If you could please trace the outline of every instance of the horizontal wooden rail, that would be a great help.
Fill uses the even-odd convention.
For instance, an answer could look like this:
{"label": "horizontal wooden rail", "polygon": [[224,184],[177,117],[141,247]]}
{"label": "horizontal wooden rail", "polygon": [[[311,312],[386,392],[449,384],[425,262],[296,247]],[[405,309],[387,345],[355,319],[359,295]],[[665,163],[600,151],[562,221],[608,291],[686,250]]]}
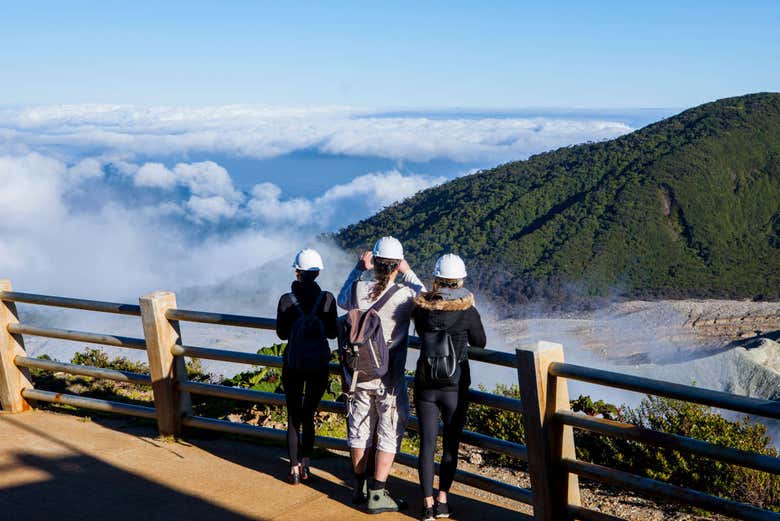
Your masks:
{"label": "horizontal wooden rail", "polygon": [[[456,469],[455,481],[481,490],[508,498],[531,506],[532,502],[531,490],[515,486],[480,475],[459,469]],[[417,467],[418,463],[418,457],[407,453],[401,452],[396,455],[395,461],[413,468]],[[440,467],[438,463],[434,465],[436,474],[440,473]]]}
{"label": "horizontal wooden rail", "polygon": [[18,323],[20,324],[9,324],[8,331],[13,334],[17,334],[60,339],[127,348],[142,350],[146,349],[145,339],[104,334],[61,329],[37,327]]}
{"label": "horizontal wooden rail", "polygon": [[[195,416],[183,419],[183,426],[212,430],[241,435],[245,435],[280,442],[286,442],[286,432],[282,430],[255,426],[247,424],[209,418]],[[482,476],[457,469],[455,480],[470,486],[507,497],[531,505],[531,490],[525,489],[504,483]],[[323,448],[344,451],[348,450],[345,439],[318,436],[314,439],[316,445]],[[396,461],[416,468],[418,458],[412,455],[400,452],[396,457]],[[438,473],[438,464],[435,469]]]}
{"label": "horizontal wooden rail", "polygon": [[[242,400],[271,405],[286,406],[285,395],[237,387],[233,387],[197,382],[181,382],[178,386],[180,390],[192,393],[230,399]],[[496,438],[464,429],[460,439],[465,443],[525,461],[527,461],[527,451],[524,445]],[[322,400],[319,406],[319,410],[343,414],[345,405],[341,402]],[[408,429],[416,432],[420,430],[417,417],[411,416],[407,425]]]}
{"label": "horizontal wooden rail", "polygon": [[100,301],[26,293],[14,292],[9,292],[0,292],[0,300],[32,304],[67,308],[101,312],[135,316],[140,316],[140,306],[129,304]]}
{"label": "horizontal wooden rail", "polygon": [[[469,359],[489,364],[508,367],[516,370],[516,359],[514,354],[485,348],[477,348],[469,347],[468,352]],[[421,343],[419,337],[409,335],[408,346],[414,349],[420,349]]]}
{"label": "horizontal wooden rail", "polygon": [[558,411],[555,416],[560,422],[564,424],[610,436],[632,440],[656,446],[684,451],[720,461],[775,474],[780,474],[780,458],[713,444],[693,438],[643,428],[632,424],[588,416],[567,411]]}
{"label": "horizontal wooden rail", "polygon": [[[186,356],[192,358],[197,358],[253,365],[281,368],[283,364],[282,357],[252,353],[247,353],[229,350],[181,345],[175,345],[172,349],[172,353],[177,356]],[[513,412],[522,413],[522,403],[520,399],[497,395],[482,391],[469,389],[469,398],[470,402]],[[329,368],[330,374],[340,374],[341,369],[338,363],[330,363]],[[408,376],[406,380],[409,384],[413,383],[413,377]]]}
{"label": "horizontal wooden rail", "polygon": [[261,317],[242,315],[218,313],[179,309],[171,309],[166,312],[166,318],[173,320],[203,323],[220,325],[244,327],[268,330],[275,330],[276,326],[275,319]]}
{"label": "horizontal wooden rail", "polygon": [[642,493],[681,504],[705,509],[711,512],[718,513],[749,521],[780,521],[780,514],[761,509],[752,505],[737,502],[690,489],[673,485],[663,482],[587,462],[563,458],[562,463],[565,469],[582,477]]}
{"label": "horizontal wooden rail", "polygon": [[39,390],[28,388],[23,390],[22,394],[25,399],[41,401],[72,406],[74,407],[132,416],[156,420],[156,412],[155,408],[135,405],[106,400],[84,397],[76,395],[59,393]]}
{"label": "horizontal wooden rail", "polygon": [[550,374],[557,377],[564,377],[596,384],[696,403],[723,409],[731,410],[780,420],[780,401],[753,398],[717,391],[641,377],[566,363],[552,363],[549,369]]}
{"label": "horizontal wooden rail", "polygon": [[[283,364],[282,357],[220,349],[181,345],[174,345],[171,351],[174,355],[228,362],[271,367],[281,368]],[[328,370],[333,374],[338,374],[340,371],[340,366],[335,363],[331,363]]]}
{"label": "horizontal wooden rail", "polygon": [[[189,381],[179,383],[178,388],[183,391],[204,395],[229,399],[241,400],[271,405],[282,406],[286,406],[285,396],[284,394],[261,391],[239,387],[234,387]],[[344,413],[344,403],[333,401],[322,400],[318,409],[330,412]]]}
{"label": "horizontal wooden rail", "polygon": [[124,382],[141,385],[151,385],[151,377],[147,374],[141,374],[137,373],[97,367],[65,363],[56,361],[27,357],[17,356],[14,361],[17,366],[44,370],[54,372],[59,372],[96,378]]}
{"label": "horizontal wooden rail", "polygon": [[[269,330],[276,330],[276,320],[271,318],[243,315],[219,313],[179,309],[171,309],[166,312],[166,318],[173,320],[194,322]],[[469,357],[473,360],[506,367],[515,368],[515,358],[513,354],[489,349],[481,349],[469,348]],[[409,347],[419,349],[420,341],[418,337],[409,336]]]}

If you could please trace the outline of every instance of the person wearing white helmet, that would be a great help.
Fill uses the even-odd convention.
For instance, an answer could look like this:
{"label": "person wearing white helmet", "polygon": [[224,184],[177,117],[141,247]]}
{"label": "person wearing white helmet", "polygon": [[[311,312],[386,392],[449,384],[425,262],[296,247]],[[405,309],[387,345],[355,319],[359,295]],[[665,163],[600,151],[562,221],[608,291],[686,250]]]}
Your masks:
{"label": "person wearing white helmet", "polygon": [[[447,496],[455,475],[460,438],[465,423],[470,382],[468,348],[485,348],[486,337],[479,313],[475,307],[473,294],[463,287],[467,274],[465,264],[459,256],[447,253],[437,260],[434,272],[433,291],[417,296],[413,316],[416,330],[421,340],[421,348],[414,379],[415,408],[419,417],[420,450],[418,464],[419,479],[423,494],[423,521],[449,517],[450,513]],[[443,424],[442,435],[442,453],[439,477],[439,489],[435,502],[433,488],[434,462],[440,417]]]}
{"label": "person wearing white helmet", "polygon": [[330,292],[323,291],[315,281],[324,266],[321,256],[315,249],[302,249],[296,256],[292,266],[295,270],[296,278],[291,287],[291,292],[283,294],[278,302],[276,330],[280,339],[288,341],[283,356],[282,380],[288,412],[287,441],[290,469],[288,480],[292,485],[310,480],[310,460],[315,439],[314,415],[328,384],[328,365],[331,353],[327,338],[337,338],[337,312],[335,298]]}
{"label": "person wearing white helmet", "polygon": [[[369,310],[376,302],[383,336],[389,348],[389,361],[388,372],[384,377],[357,383],[350,397],[347,417],[348,438],[355,477],[353,502],[357,504],[368,501],[368,513],[395,511],[405,507],[405,501],[390,497],[385,486],[396,453],[399,449],[409,414],[408,391],[404,373],[407,353],[410,322],[415,298],[425,287],[406,261],[401,243],[393,237],[384,237],[376,241],[373,251],[362,253],[356,266],[346,280],[338,296],[338,305],[348,311],[354,309]],[[373,447],[374,474],[369,487],[367,483],[367,470]],[[372,280],[362,280],[362,275],[369,270],[373,270]],[[372,443],[376,434],[376,448]]]}

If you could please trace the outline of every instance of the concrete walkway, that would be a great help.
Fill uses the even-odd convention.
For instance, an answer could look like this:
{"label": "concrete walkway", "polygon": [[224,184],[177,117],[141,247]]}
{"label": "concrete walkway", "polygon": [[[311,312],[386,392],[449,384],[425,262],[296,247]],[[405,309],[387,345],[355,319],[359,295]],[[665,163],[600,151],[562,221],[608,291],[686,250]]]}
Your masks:
{"label": "concrete walkway", "polygon": [[[347,458],[333,453],[322,453],[315,463],[313,484],[292,487],[283,480],[287,468],[283,448],[239,441],[208,433],[188,436],[186,442],[160,441],[153,428],[130,419],[94,419],[48,412],[34,411],[17,415],[0,414],[0,519],[5,521],[58,520],[122,520],[145,521],[188,519],[194,521],[285,520],[346,521],[356,519],[384,521],[419,519],[419,495],[415,471],[399,466],[389,484],[392,491],[409,499],[412,509],[406,514],[385,514],[370,516],[348,504],[351,490],[342,480],[350,475]],[[516,511],[517,503],[495,498],[477,498],[472,490],[457,485],[450,500],[459,520],[515,520],[525,518]]]}

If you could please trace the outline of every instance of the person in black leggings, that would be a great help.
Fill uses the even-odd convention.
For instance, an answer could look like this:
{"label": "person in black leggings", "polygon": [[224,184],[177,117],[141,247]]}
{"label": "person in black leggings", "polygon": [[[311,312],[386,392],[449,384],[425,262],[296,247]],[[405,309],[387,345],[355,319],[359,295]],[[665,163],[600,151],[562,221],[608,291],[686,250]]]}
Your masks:
{"label": "person in black leggings", "polygon": [[[280,339],[289,340],[283,356],[282,379],[288,413],[287,442],[290,465],[289,482],[295,485],[310,478],[309,466],[315,438],[314,415],[328,384],[330,350],[327,339],[337,337],[337,311],[335,298],[330,292],[322,291],[315,281],[323,265],[320,255],[313,249],[305,249],[297,254],[293,266],[296,270],[296,280],[292,284],[291,292],[283,295],[278,302],[276,331]],[[304,330],[303,321],[310,314],[311,318]]]}
{"label": "person in black leggings", "polygon": [[[468,360],[468,347],[483,348],[486,343],[486,337],[479,313],[474,306],[474,296],[462,286],[466,274],[464,262],[457,255],[448,254],[437,260],[433,290],[417,297],[413,317],[417,333],[422,337],[433,331],[445,331],[450,337],[459,361],[458,370],[453,376],[454,381],[434,381],[430,375],[430,366],[426,364],[423,350],[418,360],[414,383],[414,403],[419,420],[420,448],[418,468],[420,484],[423,494],[423,521],[430,521],[436,518],[445,518],[450,516],[447,495],[455,475],[460,439],[466,418],[470,380],[470,370]],[[440,468],[438,496],[434,502],[433,480],[434,476],[434,460],[440,415],[443,426],[443,451]]]}

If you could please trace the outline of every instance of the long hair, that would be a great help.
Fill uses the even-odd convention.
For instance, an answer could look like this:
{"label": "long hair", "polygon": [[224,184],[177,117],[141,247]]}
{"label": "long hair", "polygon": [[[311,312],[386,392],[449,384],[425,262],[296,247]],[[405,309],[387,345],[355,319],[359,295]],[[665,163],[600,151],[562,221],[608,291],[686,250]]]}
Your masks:
{"label": "long hair", "polygon": [[393,282],[390,279],[391,274],[400,266],[400,260],[381,258],[375,258],[373,259],[374,269],[374,275],[375,283],[369,294],[369,298],[372,300],[376,300],[384,291],[390,282]]}

